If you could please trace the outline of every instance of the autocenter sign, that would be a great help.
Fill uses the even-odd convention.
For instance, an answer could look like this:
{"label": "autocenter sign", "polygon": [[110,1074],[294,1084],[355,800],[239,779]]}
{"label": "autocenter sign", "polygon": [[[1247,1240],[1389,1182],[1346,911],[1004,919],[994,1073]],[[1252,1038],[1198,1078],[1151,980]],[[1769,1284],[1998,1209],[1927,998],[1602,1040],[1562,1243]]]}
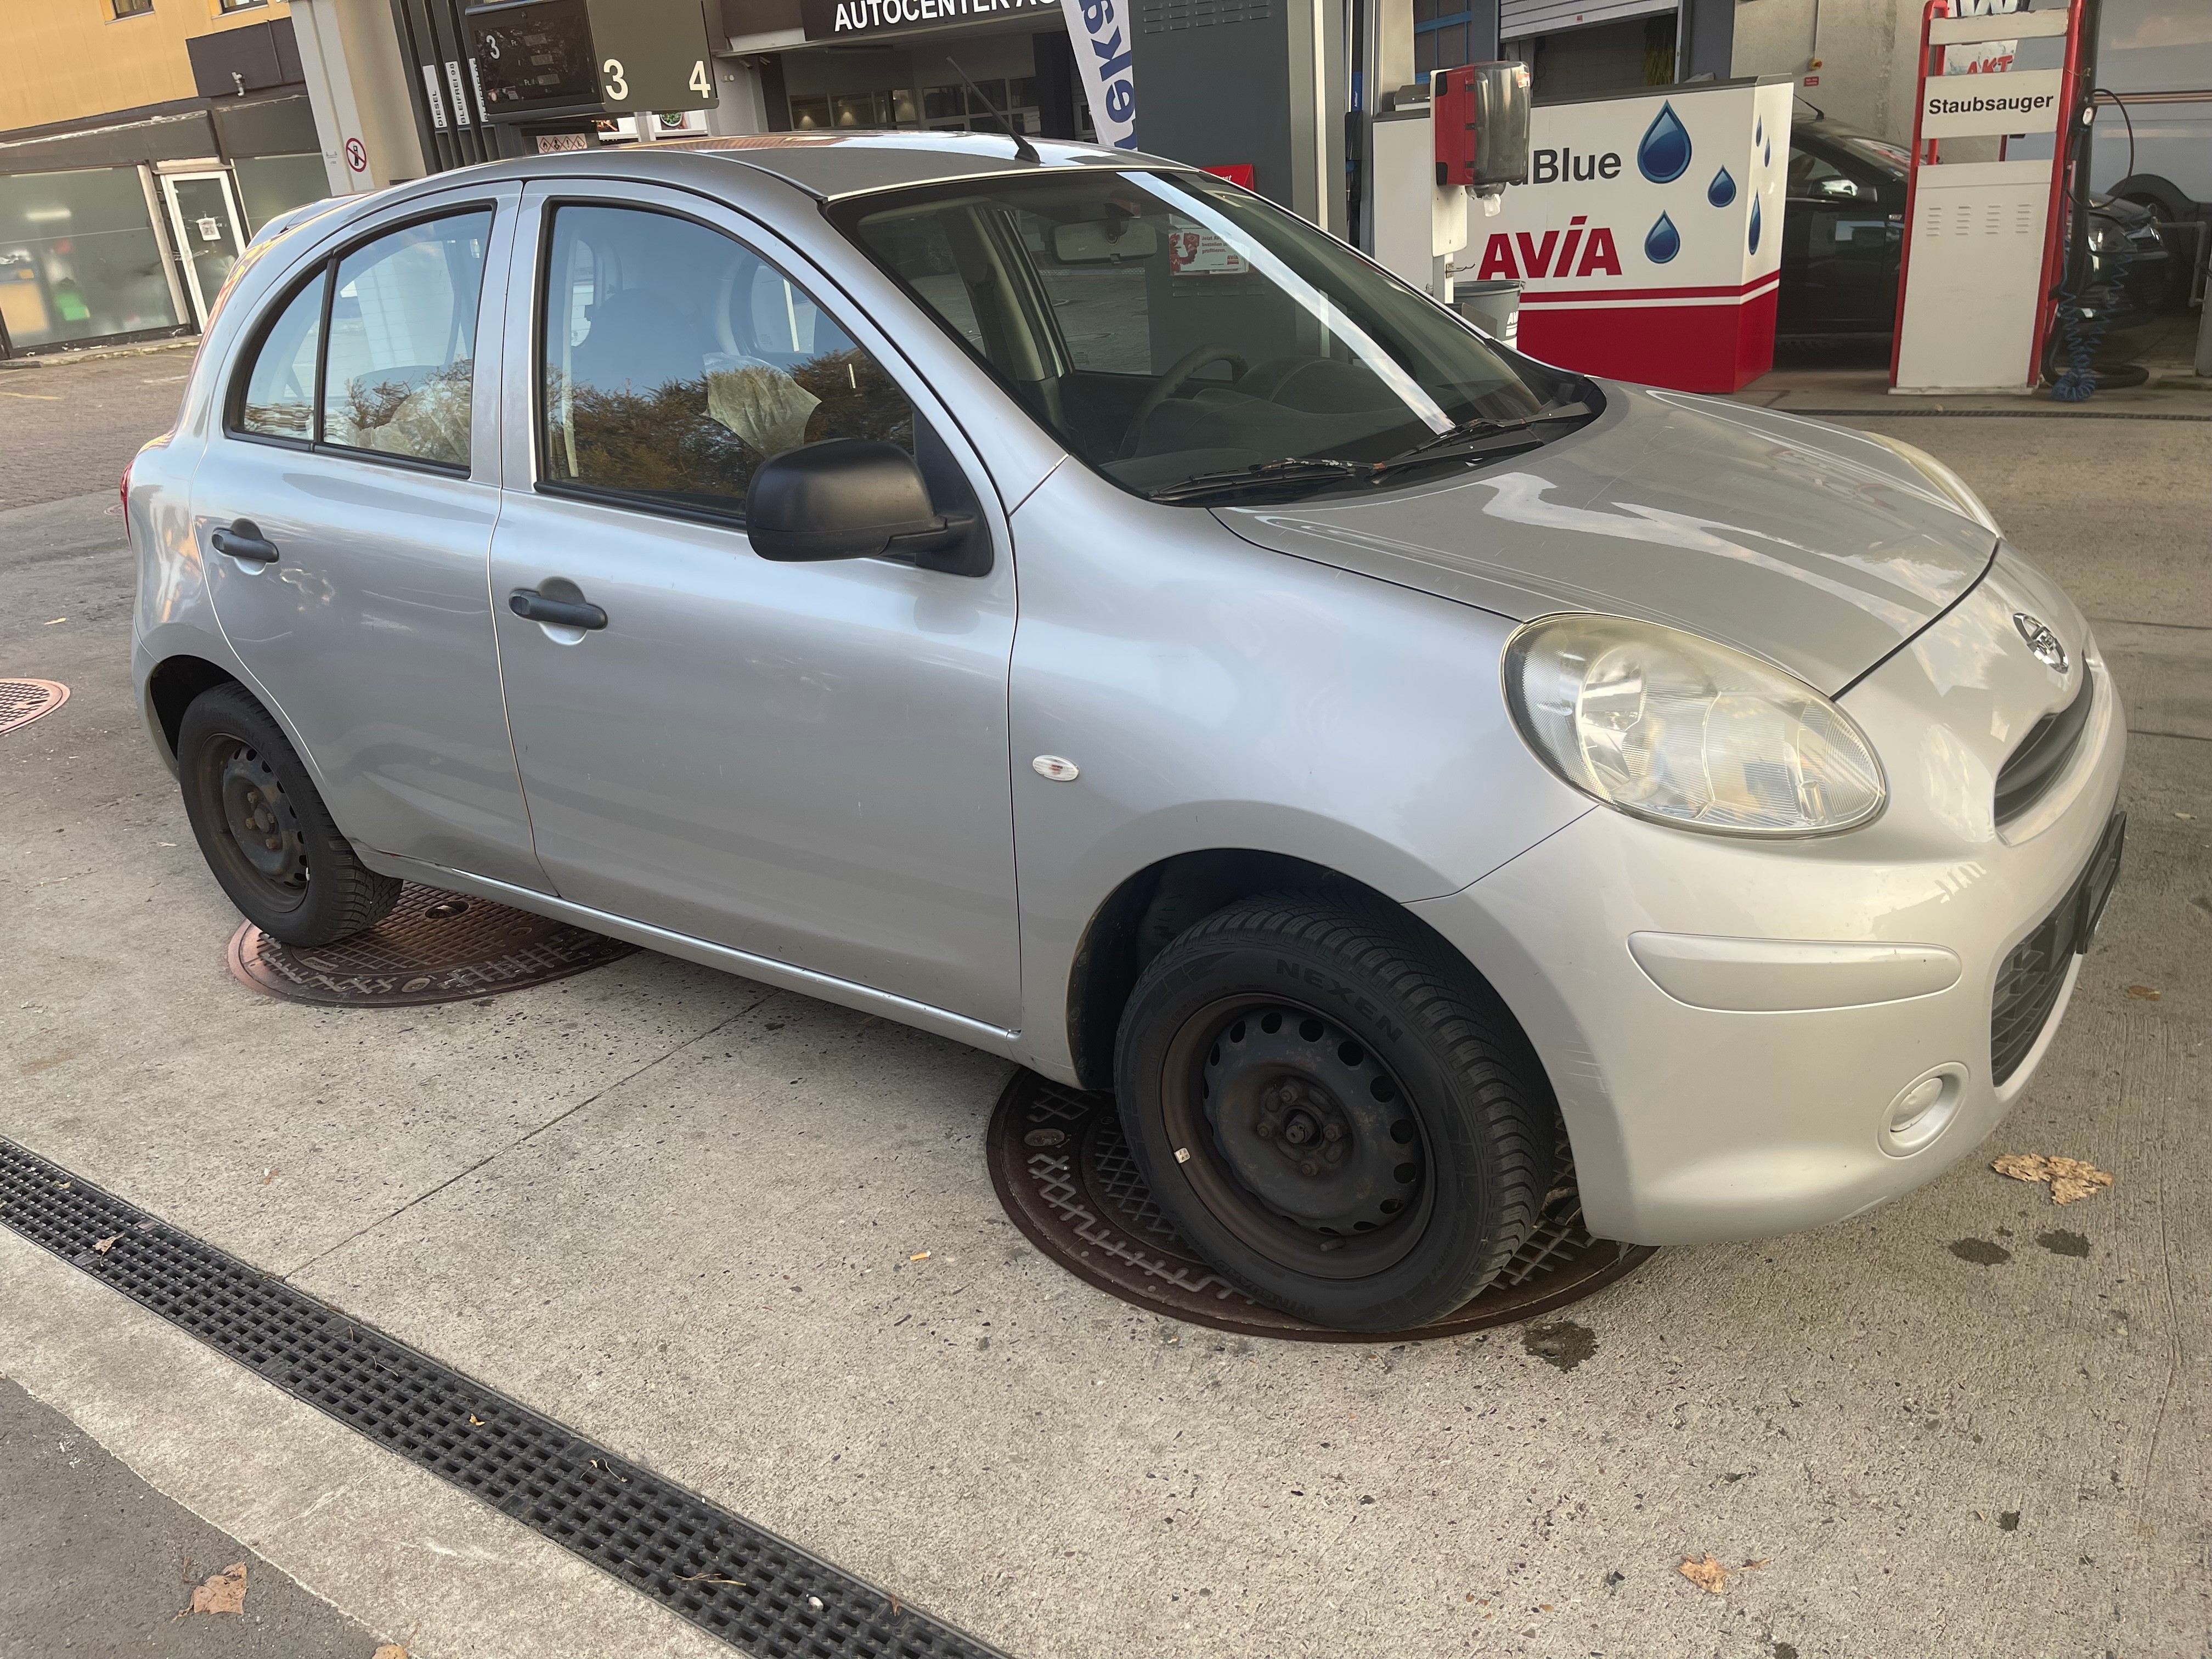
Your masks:
{"label": "autocenter sign", "polygon": [[1060,0],[801,0],[801,22],[805,36],[808,40],[838,39],[971,21],[1010,14],[1058,10]]}

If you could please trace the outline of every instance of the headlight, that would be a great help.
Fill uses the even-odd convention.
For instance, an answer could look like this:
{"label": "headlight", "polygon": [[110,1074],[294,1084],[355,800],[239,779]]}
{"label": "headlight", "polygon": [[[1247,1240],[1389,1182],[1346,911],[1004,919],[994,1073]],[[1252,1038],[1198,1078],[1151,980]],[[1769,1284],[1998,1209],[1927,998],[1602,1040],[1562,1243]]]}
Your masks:
{"label": "headlight", "polygon": [[1537,756],[1570,785],[1632,816],[1690,830],[1748,836],[1797,836],[1839,832],[1867,823],[1880,812],[1887,794],[1879,761],[1855,722],[1823,694],[1779,669],[1697,635],[1658,625],[1593,613],[1563,613],[1528,623],[1508,642],[1504,659],[1504,690],[1516,725]]}
{"label": "headlight", "polygon": [[2091,248],[2101,252],[2114,252],[2125,250],[2129,245],[2127,235],[2120,225],[2108,219],[2092,216],[2088,239]]}
{"label": "headlight", "polygon": [[1933,456],[1910,444],[1875,433],[1864,432],[1860,434],[1882,445],[1915,468],[1929,484],[1948,498],[1963,513],[1995,534],[2002,534],[1999,526],[1978,496],[1955,471]]}

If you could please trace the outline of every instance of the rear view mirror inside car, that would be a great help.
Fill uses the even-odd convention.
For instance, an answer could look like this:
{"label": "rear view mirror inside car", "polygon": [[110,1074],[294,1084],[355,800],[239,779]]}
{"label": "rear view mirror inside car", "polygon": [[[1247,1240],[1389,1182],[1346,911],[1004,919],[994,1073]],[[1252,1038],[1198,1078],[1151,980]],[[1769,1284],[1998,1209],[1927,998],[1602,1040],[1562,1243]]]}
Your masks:
{"label": "rear view mirror inside car", "polygon": [[1129,219],[1118,219],[1109,222],[1082,222],[1060,224],[1053,231],[1054,253],[1062,263],[1097,262],[1115,259],[1142,259],[1152,257],[1158,250],[1158,229],[1148,222]]}

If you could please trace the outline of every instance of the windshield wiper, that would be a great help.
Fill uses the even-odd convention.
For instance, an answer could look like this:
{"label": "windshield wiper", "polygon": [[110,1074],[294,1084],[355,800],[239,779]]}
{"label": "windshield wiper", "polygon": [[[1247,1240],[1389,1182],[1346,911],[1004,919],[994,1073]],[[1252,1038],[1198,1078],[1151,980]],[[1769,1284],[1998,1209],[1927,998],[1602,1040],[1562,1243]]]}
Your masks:
{"label": "windshield wiper", "polygon": [[1317,458],[1283,458],[1244,468],[1201,473],[1148,494],[1151,500],[1170,503],[1237,489],[1311,483],[1318,485],[1349,478],[1364,479],[1374,476],[1374,467],[1350,461]]}
{"label": "windshield wiper", "polygon": [[1445,459],[1438,453],[1471,445],[1481,439],[1521,432],[1529,427],[1556,421],[1579,418],[1592,412],[1585,403],[1578,401],[1564,404],[1547,406],[1528,416],[1505,418],[1478,417],[1463,422],[1376,464],[1377,473],[1421,459]]}

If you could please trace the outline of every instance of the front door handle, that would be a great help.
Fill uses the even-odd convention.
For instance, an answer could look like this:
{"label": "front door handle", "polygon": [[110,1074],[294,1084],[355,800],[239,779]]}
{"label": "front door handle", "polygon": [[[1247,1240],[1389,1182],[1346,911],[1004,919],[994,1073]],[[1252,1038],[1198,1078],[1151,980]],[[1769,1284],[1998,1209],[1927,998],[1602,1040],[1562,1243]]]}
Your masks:
{"label": "front door handle", "polygon": [[585,602],[545,598],[536,589],[520,588],[510,592],[508,602],[511,611],[519,617],[535,622],[590,631],[605,629],[608,624],[608,615],[601,607]]}
{"label": "front door handle", "polygon": [[227,527],[218,527],[211,533],[210,541],[216,552],[246,562],[264,564],[275,563],[280,556],[276,546],[264,538],[258,526],[248,519],[240,518]]}

